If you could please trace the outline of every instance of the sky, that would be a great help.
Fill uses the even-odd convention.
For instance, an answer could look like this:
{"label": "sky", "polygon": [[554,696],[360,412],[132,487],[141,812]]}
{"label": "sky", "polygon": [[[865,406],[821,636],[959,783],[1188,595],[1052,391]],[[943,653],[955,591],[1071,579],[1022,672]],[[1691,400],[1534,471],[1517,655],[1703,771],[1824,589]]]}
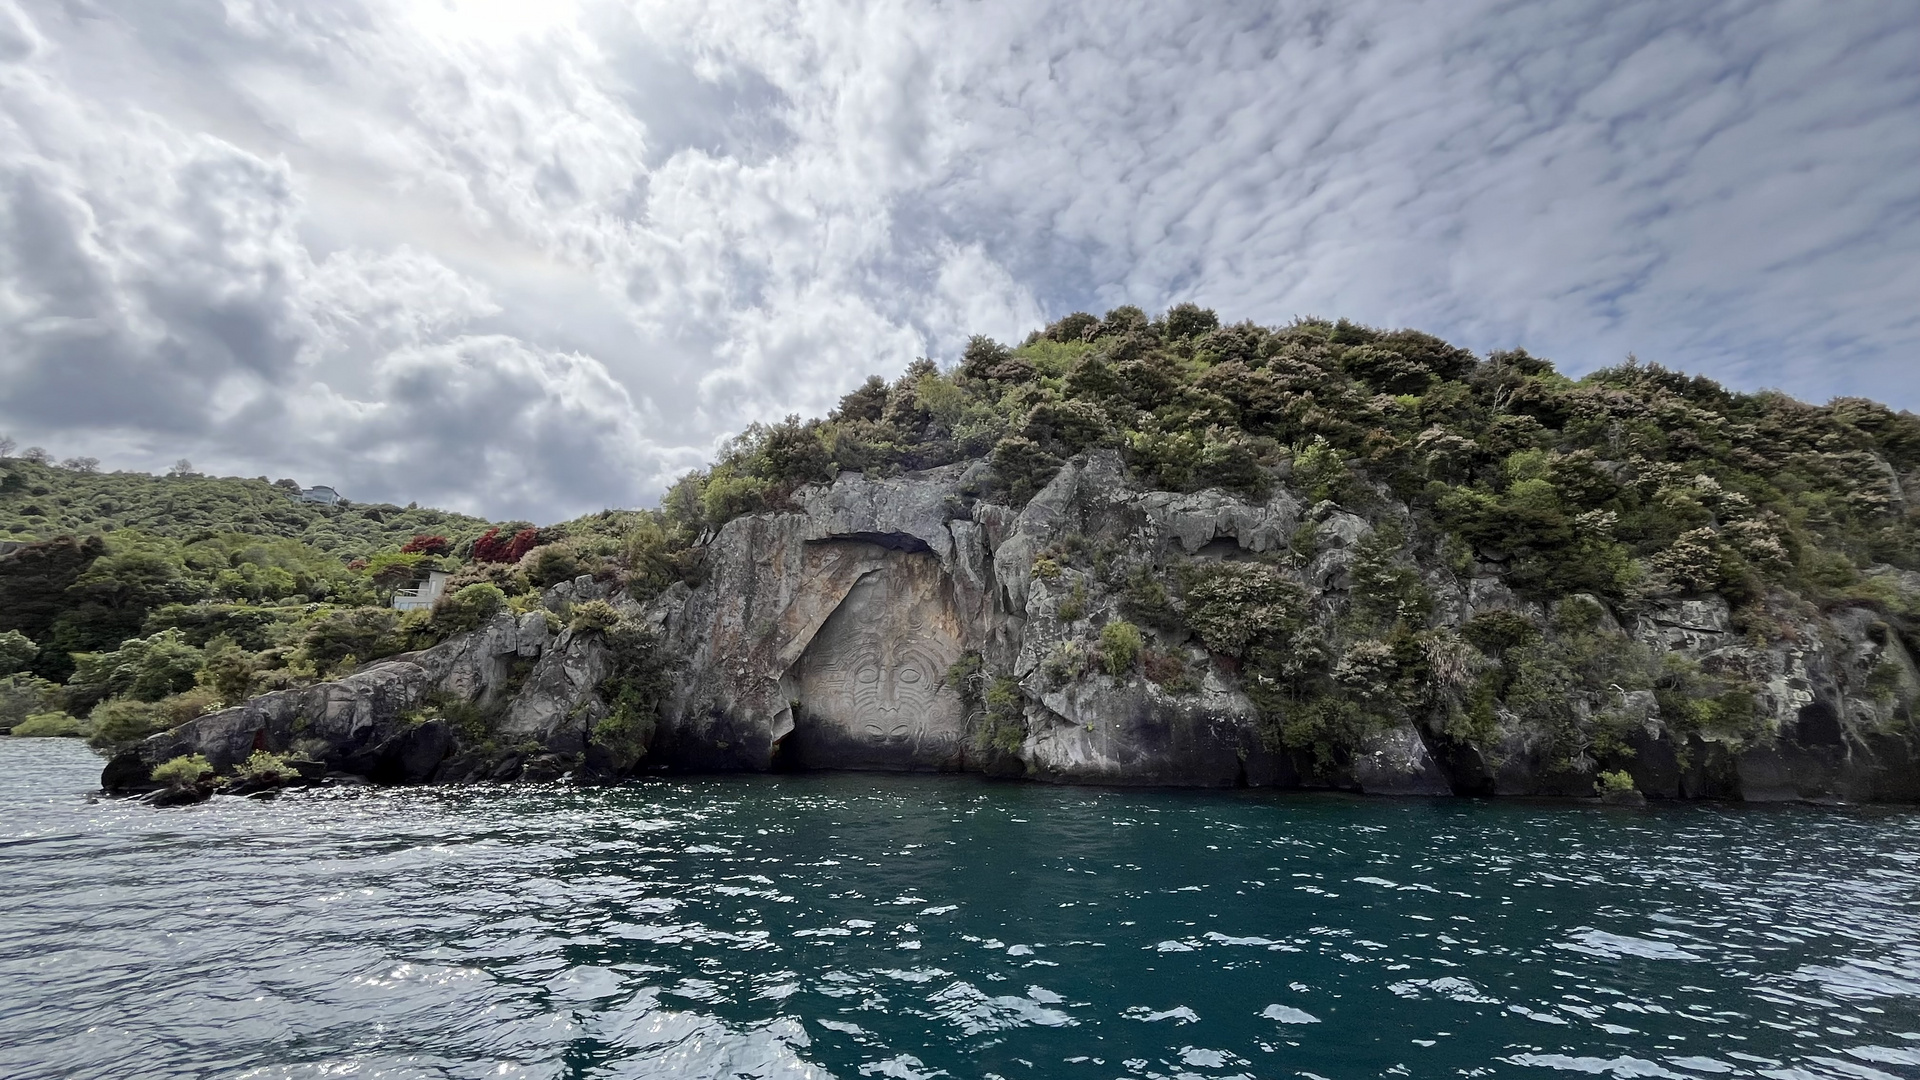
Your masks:
{"label": "sky", "polygon": [[1749,389],[1778,388],[1810,401],[1855,394],[1920,409],[1920,9],[1910,3],[1620,0],[1266,3],[1081,0],[607,2],[572,0],[0,0],[0,434],[114,468],[158,470],[187,457],[203,471],[333,484],[348,496],[549,522],[610,506],[644,506],[748,422],[821,414],[870,373],[893,377],[918,355],[951,363],[973,332],[1011,341],[1067,312],[1191,302],[1272,326],[1306,314],[1426,330],[1477,352],[1522,346],[1576,375],[1635,356]]}

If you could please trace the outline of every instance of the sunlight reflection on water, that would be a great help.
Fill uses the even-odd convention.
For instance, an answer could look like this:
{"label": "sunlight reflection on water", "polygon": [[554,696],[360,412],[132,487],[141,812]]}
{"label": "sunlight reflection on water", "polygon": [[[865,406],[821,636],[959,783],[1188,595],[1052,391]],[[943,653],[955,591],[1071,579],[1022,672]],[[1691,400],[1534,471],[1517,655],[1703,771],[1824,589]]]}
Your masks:
{"label": "sunlight reflection on water", "polygon": [[1687,806],[1616,812],[1587,806],[1051,788],[946,778],[865,775],[695,778],[596,790],[549,787],[308,791],[269,801],[225,799],[175,812],[87,799],[99,761],[70,741],[0,741],[0,1073],[7,1076],[834,1077],[1631,1076],[1908,1077],[1920,1066],[1920,819],[1906,812]]}

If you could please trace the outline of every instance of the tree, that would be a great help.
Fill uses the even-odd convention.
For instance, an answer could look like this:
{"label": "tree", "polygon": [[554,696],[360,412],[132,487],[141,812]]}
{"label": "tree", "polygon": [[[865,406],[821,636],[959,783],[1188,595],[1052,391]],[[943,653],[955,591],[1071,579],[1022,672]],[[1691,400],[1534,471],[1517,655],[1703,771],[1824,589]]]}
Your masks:
{"label": "tree", "polygon": [[28,669],[40,651],[38,645],[17,630],[8,630],[0,634],[0,677],[10,676]]}
{"label": "tree", "polygon": [[563,543],[536,547],[518,564],[532,586],[542,589],[576,577],[590,569],[571,545]]}
{"label": "tree", "polygon": [[0,435],[0,458],[9,458],[17,447],[16,441],[11,435]]}
{"label": "tree", "polygon": [[538,542],[538,530],[531,528],[522,529],[512,535],[510,539],[500,537],[500,527],[491,528],[472,545],[472,557],[479,562],[504,563],[518,563]]}
{"label": "tree", "polygon": [[50,463],[52,459],[51,453],[39,446],[30,446],[20,453],[21,459],[36,464],[44,465]]}
{"label": "tree", "polygon": [[420,566],[427,556],[417,553],[397,553],[387,552],[374,555],[368,562],[366,571],[377,588],[388,591],[400,588],[418,579]]}
{"label": "tree", "polygon": [[983,379],[991,377],[996,369],[1011,360],[1012,354],[1010,349],[989,337],[982,335],[975,335],[969,339],[963,354],[961,369],[967,377]]}
{"label": "tree", "polygon": [[436,629],[447,635],[474,630],[506,607],[506,596],[496,585],[483,582],[466,586],[451,595],[441,597],[434,605],[432,617]]}
{"label": "tree", "polygon": [[0,630],[18,630],[43,645],[57,619],[68,606],[67,590],[94,561],[106,552],[106,545],[98,536],[81,539],[69,536],[30,544],[0,559]]}
{"label": "tree", "polygon": [[402,643],[394,633],[399,621],[399,614],[391,609],[367,607],[334,611],[309,625],[303,644],[307,657],[318,666],[331,669],[349,658],[364,662],[398,651]]}
{"label": "tree", "polygon": [[1165,317],[1165,331],[1168,338],[1175,340],[1195,337],[1220,327],[1217,314],[1211,309],[1202,308],[1192,303],[1182,303],[1170,308]]}
{"label": "tree", "polygon": [[65,689],[66,704],[70,710],[81,713],[110,698],[126,696],[142,702],[154,702],[194,687],[205,653],[187,642],[179,629],[167,629],[146,638],[130,638],[112,651],[74,653],[76,668]]}
{"label": "tree", "polygon": [[61,467],[68,470],[84,474],[93,474],[98,472],[100,463],[98,458],[88,456],[68,458],[61,463]]}
{"label": "tree", "polygon": [[401,552],[406,554],[417,553],[435,557],[449,555],[453,547],[446,536],[435,534],[417,534],[401,546]]}
{"label": "tree", "polygon": [[887,401],[888,392],[886,382],[877,375],[870,376],[860,387],[842,397],[837,407],[830,415],[830,419],[839,422],[858,420],[879,421],[883,414]]}
{"label": "tree", "polygon": [[170,469],[168,475],[182,477],[197,475],[195,469],[190,460],[183,458],[176,461]]}

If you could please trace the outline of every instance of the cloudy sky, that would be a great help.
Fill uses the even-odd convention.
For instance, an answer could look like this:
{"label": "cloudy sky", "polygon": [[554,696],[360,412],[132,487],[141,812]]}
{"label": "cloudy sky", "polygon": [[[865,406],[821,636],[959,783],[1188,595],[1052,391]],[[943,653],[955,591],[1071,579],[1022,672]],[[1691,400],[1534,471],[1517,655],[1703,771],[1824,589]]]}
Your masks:
{"label": "cloudy sky", "polygon": [[1920,11],[1907,1],[1685,3],[1611,0],[1279,3],[986,0],[689,4],[579,0],[0,0],[0,433],[116,467],[160,469],[184,455],[206,470],[334,484],[353,496],[550,520],[610,505],[642,505],[747,421],[820,412],[868,373],[895,374],[916,354],[951,360],[972,331],[1009,339],[1070,310],[1194,301],[1264,323],[1312,313],[1429,330],[1477,351],[1522,345],[1578,374],[1627,355],[1817,400],[1857,393],[1920,409]]}

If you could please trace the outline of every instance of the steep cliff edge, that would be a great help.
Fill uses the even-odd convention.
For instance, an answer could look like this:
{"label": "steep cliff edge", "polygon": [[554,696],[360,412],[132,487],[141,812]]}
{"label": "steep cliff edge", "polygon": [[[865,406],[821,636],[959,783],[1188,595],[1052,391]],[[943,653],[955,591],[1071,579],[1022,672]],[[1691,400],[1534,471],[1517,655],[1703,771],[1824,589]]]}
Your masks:
{"label": "steep cliff edge", "polygon": [[[1723,598],[1613,602],[1573,593],[1549,605],[1516,597],[1496,551],[1459,551],[1381,487],[1339,504],[1311,501],[1285,478],[1257,503],[1215,489],[1183,494],[1141,487],[1114,450],[1074,456],[1020,509],[982,498],[977,462],[878,479],[855,471],[793,493],[790,510],[734,517],[705,543],[699,583],[678,582],[644,605],[588,577],[546,591],[542,611],[499,616],[477,631],[313,687],[265,695],[152,737],[110,761],[102,782],[111,791],[143,790],[155,765],[188,753],[228,770],[255,750],[292,755],[381,781],[422,782],[574,775],[608,778],[643,770],[822,768],[977,771],[1057,782],[1335,788],[1386,794],[1592,794],[1602,773],[1654,797],[1920,801],[1911,711],[1920,671],[1883,611],[1864,601],[1819,611],[1781,591],[1745,607],[1739,627]],[[1920,603],[1920,573],[1879,568],[1887,592]],[[621,620],[611,627],[573,618],[591,600],[611,601]]]}

